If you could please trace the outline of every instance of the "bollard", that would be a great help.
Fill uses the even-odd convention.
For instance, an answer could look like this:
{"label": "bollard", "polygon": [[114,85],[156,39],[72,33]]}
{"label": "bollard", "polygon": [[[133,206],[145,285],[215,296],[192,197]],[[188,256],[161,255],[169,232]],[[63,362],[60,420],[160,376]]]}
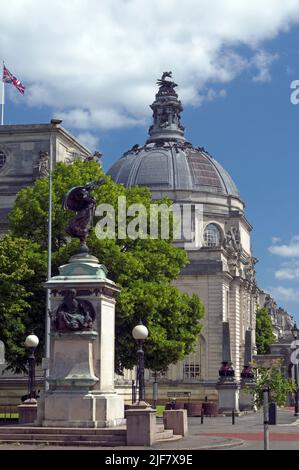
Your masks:
{"label": "bollard", "polygon": [[157,401],[158,399],[158,384],[155,380],[155,382],[153,382],[153,407],[156,408]]}
{"label": "bollard", "polygon": [[133,405],[136,401],[136,385],[134,380],[132,380],[132,403]]}
{"label": "bollard", "polygon": [[202,406],[201,413],[201,424],[205,423],[204,422],[204,409]]}
{"label": "bollard", "polygon": [[236,410],[232,409],[232,425],[236,424],[235,423],[235,411]]}

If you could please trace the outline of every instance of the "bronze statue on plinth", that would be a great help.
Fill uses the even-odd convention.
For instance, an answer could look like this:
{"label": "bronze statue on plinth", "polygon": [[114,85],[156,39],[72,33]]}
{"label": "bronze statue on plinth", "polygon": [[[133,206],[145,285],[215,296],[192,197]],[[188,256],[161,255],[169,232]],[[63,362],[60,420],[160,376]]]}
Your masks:
{"label": "bronze statue on plinth", "polygon": [[64,299],[55,312],[51,313],[51,322],[55,331],[63,332],[70,331],[79,331],[92,329],[92,327],[96,314],[91,302],[82,299],[76,298],[77,294],[76,289],[70,289],[64,292]]}
{"label": "bronze statue on plinth", "polygon": [[71,237],[80,238],[80,253],[88,253],[89,251],[86,242],[88,235],[91,230],[96,207],[96,200],[90,193],[95,187],[102,184],[103,180],[99,177],[98,181],[93,181],[88,183],[83,186],[77,186],[70,189],[63,198],[63,208],[76,212],[75,217],[71,219],[67,228],[66,231]]}

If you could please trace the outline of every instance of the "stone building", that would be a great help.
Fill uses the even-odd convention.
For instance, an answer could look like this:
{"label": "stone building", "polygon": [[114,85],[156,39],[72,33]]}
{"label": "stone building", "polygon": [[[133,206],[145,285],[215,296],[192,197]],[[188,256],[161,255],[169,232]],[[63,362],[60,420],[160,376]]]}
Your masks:
{"label": "stone building", "polygon": [[[291,360],[292,348],[292,344],[294,340],[294,333],[292,330],[295,325],[295,321],[294,317],[281,307],[278,307],[277,304],[270,294],[260,290],[259,295],[259,306],[266,308],[270,317],[273,327],[273,332],[276,338],[275,342],[270,345],[270,350],[269,354],[255,356],[254,360],[259,367],[269,367],[273,366],[280,367],[283,374],[287,377],[295,379],[295,369]],[[288,400],[289,405],[294,404],[294,398],[290,393]]]}
{"label": "stone building", "polygon": [[[153,111],[153,123],[149,129],[149,137],[144,145],[135,145],[122,156],[110,169],[108,173],[115,181],[130,187],[135,185],[148,186],[155,200],[166,195],[182,208],[189,207],[191,216],[190,233],[175,241],[176,245],[186,250],[190,261],[174,284],[185,293],[198,293],[205,306],[205,316],[202,331],[194,352],[178,363],[170,366],[166,374],[159,377],[159,399],[167,398],[167,392],[174,389],[191,391],[193,398],[217,398],[215,386],[222,360],[223,338],[223,322],[229,322],[232,360],[237,380],[244,365],[245,331],[251,332],[252,354],[256,354],[255,341],[255,314],[257,305],[268,306],[279,338],[289,321],[283,311],[271,309],[267,295],[257,287],[255,277],[256,260],[252,254],[250,237],[252,228],[245,215],[244,209],[245,205],[233,180],[221,165],[202,147],[197,147],[186,141],[180,117],[183,108],[175,89],[177,84],[163,77],[158,81],[159,89],[151,107]],[[51,124],[0,126],[0,234],[7,230],[7,215],[13,204],[18,191],[34,182],[37,177],[47,174],[51,139],[53,147],[53,163],[61,161],[70,162],[77,158],[90,158],[90,151],[60,126],[60,121],[52,121]],[[16,398],[26,385],[26,378],[5,373],[0,382],[0,394],[7,394],[8,388]],[[124,378],[117,377],[117,381],[130,401],[130,381],[135,378],[135,372],[127,371]],[[150,371],[146,371],[147,387],[147,396],[151,397],[150,387],[156,376]],[[40,376],[38,382],[43,383]]]}
{"label": "stone building", "polygon": [[[17,194],[21,189],[30,185],[39,177],[48,175],[49,165],[50,143],[52,143],[53,155],[53,168],[57,162],[71,162],[78,158],[83,159],[93,158],[88,149],[60,125],[61,120],[53,120],[48,124],[12,125],[0,126],[0,236],[7,232],[8,226],[7,215],[12,208]],[[10,371],[3,372],[6,367],[4,356],[4,344],[0,340],[0,407],[6,404],[18,404],[21,396],[26,393],[28,378],[20,374],[14,374]],[[42,389],[43,383],[43,372],[39,366],[37,370],[37,382],[38,388]],[[101,156],[97,152],[96,157]]]}
{"label": "stone building", "polygon": [[273,326],[273,332],[275,336],[278,341],[285,338],[292,336],[291,331],[295,323],[293,316],[289,314],[286,310],[281,307],[278,307],[277,304],[270,294],[269,294],[261,290],[259,291],[258,302],[259,306],[267,309]]}
{"label": "stone building", "polygon": [[[255,265],[257,260],[252,256],[250,236],[252,228],[245,215],[244,209],[245,205],[233,180],[218,161],[213,158],[203,147],[196,147],[186,141],[180,117],[183,108],[175,90],[176,84],[164,76],[158,81],[159,89],[151,108],[153,112],[153,123],[149,129],[149,137],[144,145],[135,145],[122,156],[110,169],[108,173],[114,181],[129,187],[136,185],[149,187],[154,200],[166,196],[182,207],[187,204],[191,209],[192,218],[190,243],[186,245],[186,239],[177,240],[176,245],[186,248],[190,262],[183,270],[174,284],[185,293],[197,293],[204,302],[205,312],[204,326],[195,351],[182,361],[169,367],[167,374],[159,379],[165,391],[174,386],[192,391],[193,397],[216,396],[215,385],[218,379],[218,373],[222,360],[222,323],[229,321],[232,360],[238,380],[244,364],[245,331],[250,330],[252,335],[253,353],[255,353],[255,315],[258,291],[255,279]],[[146,379],[153,380],[149,371]]]}
{"label": "stone building", "polygon": [[52,138],[53,158],[53,165],[61,161],[71,161],[75,158],[87,158],[90,154],[89,150],[81,144],[70,133],[60,126],[61,120],[53,120],[48,124],[16,125],[8,125],[0,126],[0,234],[5,232],[8,227],[7,215],[13,206],[16,195],[21,189],[33,183],[37,177],[47,175],[48,167],[49,163],[48,158],[50,151],[50,141]]}

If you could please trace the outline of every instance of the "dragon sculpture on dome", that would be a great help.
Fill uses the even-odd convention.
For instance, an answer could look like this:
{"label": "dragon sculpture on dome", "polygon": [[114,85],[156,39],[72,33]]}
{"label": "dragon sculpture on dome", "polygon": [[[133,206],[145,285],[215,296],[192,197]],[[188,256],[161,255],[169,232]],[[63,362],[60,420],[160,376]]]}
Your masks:
{"label": "dragon sculpture on dome", "polygon": [[176,95],[174,88],[178,86],[175,82],[170,80],[166,80],[167,77],[171,79],[172,77],[172,72],[170,71],[168,72],[163,72],[161,79],[157,79],[157,84],[160,88],[159,89],[159,95]]}

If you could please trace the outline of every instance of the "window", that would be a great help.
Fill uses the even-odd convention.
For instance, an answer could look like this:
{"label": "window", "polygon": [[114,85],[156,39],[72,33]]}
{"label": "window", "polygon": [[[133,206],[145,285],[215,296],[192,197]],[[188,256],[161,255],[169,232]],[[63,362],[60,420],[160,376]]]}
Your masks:
{"label": "window", "polygon": [[183,368],[184,380],[187,381],[199,381],[200,379],[201,372],[200,361],[200,346],[198,346],[197,350],[194,352],[185,357],[183,364]]}
{"label": "window", "polygon": [[4,152],[0,150],[0,170],[2,169],[6,162],[7,157],[6,156]]}
{"label": "window", "polygon": [[214,224],[208,224],[204,231],[204,246],[207,247],[216,247],[220,246],[221,237],[219,228]]}
{"label": "window", "polygon": [[184,380],[196,380],[200,378],[200,364],[198,363],[185,363],[184,366]]}

